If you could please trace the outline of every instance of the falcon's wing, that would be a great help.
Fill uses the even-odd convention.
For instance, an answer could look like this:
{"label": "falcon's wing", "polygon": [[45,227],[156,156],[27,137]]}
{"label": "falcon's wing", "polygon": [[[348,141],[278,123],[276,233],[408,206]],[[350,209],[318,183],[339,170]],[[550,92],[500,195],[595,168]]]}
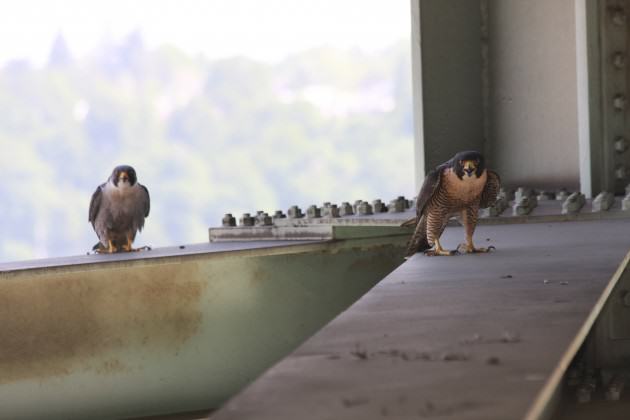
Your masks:
{"label": "falcon's wing", "polygon": [[500,179],[499,175],[495,172],[487,169],[487,180],[483,191],[482,191],[480,203],[480,208],[486,208],[491,206],[495,201],[499,192],[500,188]]}
{"label": "falcon's wing", "polygon": [[95,221],[97,216],[100,209],[102,197],[102,188],[106,185],[103,183],[96,189],[91,198],[89,209],[89,216],[88,220],[94,226]]}
{"label": "falcon's wing", "polygon": [[441,177],[442,173],[446,166],[445,165],[441,165],[431,171],[426,176],[416,201],[416,206],[417,220],[420,220],[425,207],[437,189],[441,181]]}
{"label": "falcon's wing", "polygon": [[144,217],[148,217],[150,210],[150,198],[148,189],[143,185],[140,184],[140,186],[143,190],[145,194],[143,196],[142,200],[143,200],[142,204],[143,204]]}

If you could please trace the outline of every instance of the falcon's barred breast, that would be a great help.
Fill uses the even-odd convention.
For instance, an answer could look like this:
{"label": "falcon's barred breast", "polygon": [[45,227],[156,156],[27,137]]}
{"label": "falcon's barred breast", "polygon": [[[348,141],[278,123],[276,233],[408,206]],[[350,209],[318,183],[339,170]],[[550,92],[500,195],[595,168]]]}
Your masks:
{"label": "falcon's barred breast", "polygon": [[416,208],[417,216],[404,225],[415,224],[415,230],[408,246],[407,257],[424,250],[429,255],[453,255],[454,252],[443,249],[439,240],[450,217],[459,214],[466,232],[465,252],[487,252],[488,248],[476,248],[473,244],[472,237],[476,226],[479,209],[490,206],[496,199],[500,186],[500,180],[499,175],[485,167],[485,160],[479,152],[473,151],[458,152],[453,158],[437,167],[427,175],[416,201]]}
{"label": "falcon's barred breast", "polygon": [[100,241],[92,248],[98,252],[112,253],[122,251],[133,251],[132,244],[138,231],[142,230],[146,218],[149,214],[150,208],[150,199],[148,189],[144,186],[137,182],[137,176],[133,167],[126,165],[122,165],[115,168],[106,182],[100,185],[92,195],[89,211],[89,222],[91,222]]}

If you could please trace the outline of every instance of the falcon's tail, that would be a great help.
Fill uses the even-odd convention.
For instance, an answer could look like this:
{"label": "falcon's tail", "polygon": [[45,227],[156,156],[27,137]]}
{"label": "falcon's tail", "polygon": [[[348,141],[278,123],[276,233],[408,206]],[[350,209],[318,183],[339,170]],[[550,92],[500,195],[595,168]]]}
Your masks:
{"label": "falcon's tail", "polygon": [[416,225],[414,232],[409,241],[405,257],[408,258],[418,252],[422,252],[426,250],[431,248],[428,242],[426,231],[426,217],[421,217],[419,222]]}
{"label": "falcon's tail", "polygon": [[407,220],[400,225],[402,227],[411,227],[416,226],[417,222],[417,217],[415,217],[408,220]]}

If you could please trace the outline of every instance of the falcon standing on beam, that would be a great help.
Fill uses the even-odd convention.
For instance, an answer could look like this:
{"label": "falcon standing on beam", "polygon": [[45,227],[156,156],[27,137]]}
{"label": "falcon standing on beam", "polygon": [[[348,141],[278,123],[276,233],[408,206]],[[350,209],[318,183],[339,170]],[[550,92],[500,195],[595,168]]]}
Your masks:
{"label": "falcon standing on beam", "polygon": [[143,229],[145,218],[149,215],[150,205],[149,193],[146,187],[137,182],[137,176],[135,171],[131,166],[122,165],[114,168],[107,182],[100,185],[92,195],[89,210],[89,219],[100,241],[92,249],[99,253],[108,253],[138,251],[131,246],[137,233]]}
{"label": "falcon standing on beam", "polygon": [[466,233],[466,242],[462,247],[466,253],[487,252],[493,248],[475,248],[472,238],[477,222],[478,212],[480,208],[488,207],[495,202],[500,186],[500,179],[497,173],[485,168],[484,157],[477,151],[464,151],[458,153],[448,161],[438,166],[427,175],[416,201],[417,217],[402,224],[405,226],[415,226],[415,230],[408,245],[407,253],[408,257],[416,253],[425,251],[426,255],[454,255],[458,251],[450,251],[443,248],[439,240],[450,217],[459,213]]}

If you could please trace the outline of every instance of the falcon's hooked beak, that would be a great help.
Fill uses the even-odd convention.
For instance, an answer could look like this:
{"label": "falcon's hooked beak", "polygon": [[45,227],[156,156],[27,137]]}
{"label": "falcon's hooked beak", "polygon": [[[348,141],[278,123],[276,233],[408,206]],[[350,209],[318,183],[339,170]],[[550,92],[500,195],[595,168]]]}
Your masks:
{"label": "falcon's hooked beak", "polygon": [[123,171],[122,170],[119,174],[118,180],[123,182],[127,182],[129,181],[129,177],[127,172]]}
{"label": "falcon's hooked beak", "polygon": [[475,161],[469,160],[467,160],[463,162],[463,169],[464,171],[469,177],[473,175],[473,174],[476,170],[477,166]]}

